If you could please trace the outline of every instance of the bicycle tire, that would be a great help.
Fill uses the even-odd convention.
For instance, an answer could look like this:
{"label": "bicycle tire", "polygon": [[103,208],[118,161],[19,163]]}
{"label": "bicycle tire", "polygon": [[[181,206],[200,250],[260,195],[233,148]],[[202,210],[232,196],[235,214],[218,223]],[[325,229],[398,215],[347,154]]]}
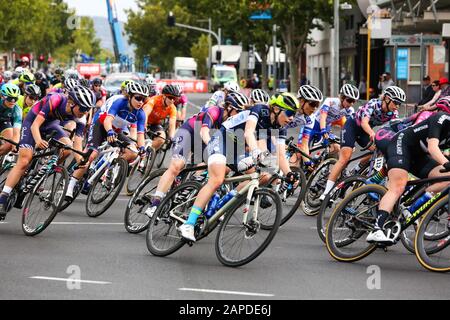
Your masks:
{"label": "bicycle tire", "polygon": [[[148,162],[148,158],[146,157],[145,159],[141,159],[131,167],[130,173],[129,173],[125,187],[126,187],[126,194],[131,197],[138,187],[147,176],[147,172],[146,167]],[[142,172],[139,167],[141,162],[141,161],[145,161],[144,168]]]}
{"label": "bicycle tire", "polygon": [[[76,184],[74,187],[73,192],[73,198],[69,201],[68,201],[65,199],[63,199],[63,201],[59,209],[59,212],[61,212],[68,208],[78,196],[80,193],[85,180],[85,176],[83,176]],[[76,160],[74,158],[69,165],[68,167],[71,168],[76,164]],[[71,174],[70,172],[69,177]]]}
{"label": "bicycle tire", "polygon": [[[144,205],[139,208],[137,212],[139,214],[141,214],[144,221],[143,223],[136,223],[132,218],[134,213],[133,210],[136,206],[140,206],[135,202],[141,197],[141,193],[148,185],[148,184],[156,178],[161,177],[167,169],[166,168],[162,168],[154,171],[142,181],[130,199],[127,205],[124,217],[124,222],[125,228],[129,233],[136,234],[140,233],[146,230],[150,221],[146,214],[145,216],[145,211],[149,206],[150,202],[146,202],[146,198],[143,199]],[[145,194],[152,192],[154,189],[145,192]]]}
{"label": "bicycle tire", "polygon": [[[271,189],[261,188],[254,191],[252,197],[262,196],[271,197],[276,207],[276,214],[274,218],[273,227],[268,230],[264,230],[256,225],[256,232],[250,232],[248,228],[242,225],[242,215],[237,212],[240,207],[246,204],[246,197],[241,197],[229,212],[226,213],[224,219],[220,225],[217,234],[215,243],[216,255],[218,259],[223,265],[231,267],[238,267],[247,264],[259,256],[267,247],[272,241],[278,230],[281,221],[282,211],[281,201],[277,193]],[[234,216],[236,219],[237,227],[243,231],[243,238],[249,237],[247,240],[254,240],[256,234],[260,234],[262,230],[267,236],[261,245],[260,245],[246,257],[232,259],[227,256],[223,248],[224,241],[227,237],[226,234],[228,227],[233,230],[233,226],[228,225]],[[242,254],[242,246],[239,251]],[[250,218],[251,214],[249,213],[248,217]]]}
{"label": "bicycle tire", "polygon": [[[150,221],[146,236],[146,242],[148,250],[152,255],[163,257],[171,254],[175,252],[185,245],[186,241],[179,235],[177,229],[181,224],[181,222],[168,216],[174,204],[177,204],[175,200],[176,197],[181,191],[186,190],[198,193],[202,187],[202,184],[194,181],[190,181],[182,184],[170,192],[163,200]],[[167,248],[159,248],[155,242],[156,237],[154,234],[155,229],[162,221],[167,224],[170,224],[167,232],[174,231],[174,235],[170,237],[175,238],[174,244]],[[185,208],[185,212],[181,212],[179,215],[187,217],[193,204],[193,198],[189,198],[187,201],[192,202],[189,207]],[[180,200],[185,201],[187,200]]]}
{"label": "bicycle tire", "polygon": [[154,166],[155,161],[156,157],[156,153],[157,153],[154,149],[150,147],[150,151],[148,155],[147,156],[147,162],[145,168],[145,177],[147,177],[151,172]]}
{"label": "bicycle tire", "polygon": [[[115,201],[122,190],[127,176],[128,163],[125,159],[121,158],[116,158],[112,163],[110,169],[117,165],[119,166],[119,172],[116,174],[119,179],[113,188],[112,196],[110,200],[105,203],[100,210],[92,210],[89,205],[93,202],[92,199],[94,192],[95,194],[96,185],[103,182],[100,181],[108,168],[104,168],[100,174],[96,178],[92,184],[87,197],[86,204],[86,211],[87,215],[94,218],[98,217],[104,213]],[[111,194],[111,192],[107,192],[107,197],[102,199],[99,203],[92,203],[95,204],[99,204],[104,202]]]}
{"label": "bicycle tire", "polygon": [[157,152],[155,160],[156,168],[161,168],[161,167],[164,163],[168,149],[164,144],[161,149]]}
{"label": "bicycle tire", "polygon": [[[284,209],[281,220],[280,225],[281,226],[287,222],[295,213],[299,207],[305,195],[307,189],[306,188],[306,177],[304,173],[300,168],[296,167],[291,167],[291,170],[298,173],[300,177],[299,178],[299,184],[296,190],[300,189],[300,193],[298,195],[294,204],[289,211],[288,210],[286,214],[284,214]],[[270,189],[270,187],[277,178],[276,177],[272,177],[269,181],[267,185]]]}
{"label": "bicycle tire", "polygon": [[[359,175],[348,177],[342,179],[337,181],[337,182],[327,195],[322,203],[317,216],[317,231],[320,239],[325,243],[326,241],[326,237],[325,233],[327,222],[329,221],[329,217],[333,211],[333,204],[339,204],[336,200],[338,197],[342,199],[342,195],[346,192],[353,182],[365,184],[366,182],[366,177]],[[356,189],[353,185],[353,189],[352,191]],[[332,199],[333,203],[329,204]],[[339,190],[336,189],[339,187]],[[327,208],[331,208],[330,210]]]}
{"label": "bicycle tire", "polygon": [[[449,200],[447,195],[434,204],[422,218],[416,233],[415,244],[416,251],[415,251],[417,259],[422,266],[428,270],[435,272],[446,272],[450,271],[450,264],[449,253],[446,253],[447,257],[442,258],[443,251],[450,245],[450,233],[447,226],[449,215],[448,208],[444,208],[448,205]],[[428,242],[426,234],[430,223],[435,220],[435,216],[440,213],[446,213],[446,217],[444,217],[446,231],[447,235],[439,240],[432,240],[431,245],[427,246]],[[439,210],[443,209],[443,211]]]}
{"label": "bicycle tire", "polygon": [[[377,249],[377,244],[371,244],[362,239],[362,249],[358,249],[358,252],[354,253],[344,252],[343,248],[344,248],[354,243],[362,237],[369,229],[357,219],[345,220],[343,222],[337,219],[347,218],[348,213],[343,213],[344,210],[350,211],[346,206],[353,200],[358,199],[358,197],[365,194],[374,193],[378,194],[380,199],[385,194],[387,190],[385,187],[377,185],[365,185],[353,191],[346,197],[340,203],[333,212],[326,228],[326,246],[329,253],[333,258],[341,262],[354,262],[363,259]],[[343,240],[335,241],[333,234],[335,224],[341,226],[349,226],[350,222],[352,223],[355,229],[361,225],[360,230],[356,231],[352,230],[349,236]],[[375,216],[372,215],[373,211],[377,209],[379,201],[374,201],[377,203],[370,205],[371,209],[364,218],[372,220],[375,222]],[[362,215],[362,213],[355,209],[352,209],[357,213],[352,216]],[[370,196],[366,200],[371,201]]]}
{"label": "bicycle tire", "polygon": [[[22,229],[25,235],[30,236],[34,236],[44,231],[51,223],[58,212],[67,191],[69,179],[68,171],[63,167],[57,165],[50,174],[44,176],[40,180],[29,194],[24,207],[22,215]],[[44,207],[46,212],[50,211],[48,216],[44,221],[33,228],[29,226],[29,220],[31,216],[37,216],[32,214],[36,208],[32,203],[36,196],[42,202],[41,200],[43,196],[52,198],[50,204],[46,202]],[[53,180],[49,181],[52,183],[50,190],[42,189],[42,185],[47,182],[49,178]],[[56,199],[53,197],[59,193],[60,194],[59,198],[55,204],[51,203]],[[60,178],[56,178],[56,174],[60,174]],[[61,185],[62,184],[62,190],[58,191]],[[48,209],[52,208],[52,210]]]}
{"label": "bicycle tire", "polygon": [[[321,202],[317,201],[320,195],[313,199],[311,192],[306,192],[303,200],[301,203],[301,208],[304,214],[308,216],[316,216],[320,210]],[[315,179],[324,169],[330,171],[329,166],[333,165],[338,161],[334,158],[329,158],[324,160],[311,175],[306,186],[306,190],[310,191],[313,183]],[[314,194],[320,194],[320,191]],[[329,171],[326,176],[328,178]],[[324,185],[326,185],[326,180]]]}

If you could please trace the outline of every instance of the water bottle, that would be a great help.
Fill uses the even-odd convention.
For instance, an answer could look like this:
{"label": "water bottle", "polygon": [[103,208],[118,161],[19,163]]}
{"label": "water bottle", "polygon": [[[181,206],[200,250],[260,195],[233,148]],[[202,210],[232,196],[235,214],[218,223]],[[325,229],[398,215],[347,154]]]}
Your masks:
{"label": "water bottle", "polygon": [[208,219],[212,216],[213,216],[216,211],[218,202],[219,202],[220,198],[220,197],[216,192],[212,197],[208,204],[208,208],[206,212],[205,211],[205,215]]}
{"label": "water bottle", "polygon": [[412,213],[413,213],[433,197],[433,194],[429,192],[426,192],[426,193],[416,200],[409,208],[409,212]]}
{"label": "water bottle", "polygon": [[235,190],[233,190],[228,193],[221,199],[220,200],[217,205],[216,210],[219,210],[229,201],[237,194],[237,191]]}

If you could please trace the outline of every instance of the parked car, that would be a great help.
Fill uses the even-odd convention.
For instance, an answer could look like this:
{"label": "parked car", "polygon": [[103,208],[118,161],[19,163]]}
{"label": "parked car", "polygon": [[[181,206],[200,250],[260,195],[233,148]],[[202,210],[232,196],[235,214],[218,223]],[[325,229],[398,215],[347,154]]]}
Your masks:
{"label": "parked car", "polygon": [[120,87],[123,81],[127,80],[142,81],[145,79],[137,73],[133,73],[129,72],[131,73],[113,73],[106,76],[104,83],[104,87],[107,92],[107,98],[108,98],[112,95],[113,95],[120,90]]}

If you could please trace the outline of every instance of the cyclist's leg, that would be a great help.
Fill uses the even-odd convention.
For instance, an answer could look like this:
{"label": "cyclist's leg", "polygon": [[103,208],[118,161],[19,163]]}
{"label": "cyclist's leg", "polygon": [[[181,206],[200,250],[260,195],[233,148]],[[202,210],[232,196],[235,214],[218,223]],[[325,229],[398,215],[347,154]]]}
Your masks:
{"label": "cyclist's leg", "polygon": [[[7,139],[12,140],[14,135],[12,126],[6,127],[0,126],[0,136]],[[0,146],[0,156],[2,156],[8,153],[13,150],[13,145],[7,142],[3,141],[3,142]]]}
{"label": "cyclist's leg", "polygon": [[158,134],[161,138],[155,137],[152,142],[152,148],[155,150],[159,150],[164,143],[165,142],[166,134],[162,126],[160,125],[151,125],[150,128],[150,130]]}

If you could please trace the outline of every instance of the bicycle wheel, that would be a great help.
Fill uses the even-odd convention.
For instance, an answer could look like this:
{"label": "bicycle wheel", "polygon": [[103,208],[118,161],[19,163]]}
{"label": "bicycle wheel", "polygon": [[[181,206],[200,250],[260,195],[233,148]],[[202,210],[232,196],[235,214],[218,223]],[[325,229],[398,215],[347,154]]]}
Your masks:
{"label": "bicycle wheel", "polygon": [[[262,188],[254,191],[249,209],[246,205],[246,197],[240,198],[230,211],[226,213],[223,222],[220,224],[215,243],[216,255],[220,262],[226,266],[235,267],[244,265],[252,261],[262,253],[272,241],[279,227],[281,221],[282,211],[281,201],[277,193],[267,188]],[[276,210],[275,214],[272,213],[273,209],[269,214],[264,209],[258,206],[262,197],[269,198]],[[265,230],[260,227],[262,223],[273,226],[269,230]],[[247,213],[247,220],[243,221],[243,213]],[[257,209],[257,218],[252,217]]]}
{"label": "bicycle wheel", "polygon": [[172,254],[183,246],[186,242],[179,234],[177,229],[183,223],[171,215],[182,218],[183,220],[187,219],[191,208],[202,186],[199,182],[191,181],[182,184],[169,193],[163,200],[153,216],[148,227],[146,237],[146,242],[148,250],[154,255],[159,256],[166,256]]}
{"label": "bicycle wheel", "polygon": [[128,164],[126,160],[121,158],[117,158],[112,162],[110,166],[105,167],[93,182],[88,194],[86,202],[86,212],[89,217],[97,217],[104,213],[113,203],[117,198],[121,191],[125,182],[127,176]]}
{"label": "bicycle wheel", "polygon": [[349,177],[337,182],[325,198],[320,207],[319,212],[317,216],[317,228],[318,234],[321,240],[325,243],[326,239],[326,227],[332,213],[340,202],[346,197],[349,193],[358,188],[366,183],[366,178],[358,175],[356,176]]}
{"label": "bicycle wheel", "polygon": [[281,200],[284,207],[281,220],[280,225],[281,226],[289,220],[294,214],[297,210],[305,195],[306,191],[306,177],[304,173],[300,168],[296,167],[291,167],[291,171],[299,173],[299,183],[296,189],[290,190],[286,190],[281,194],[279,193],[280,181],[276,177],[272,177],[268,182],[267,187],[273,189],[278,192]]}
{"label": "bicycle wheel", "polygon": [[438,272],[446,272],[450,271],[450,251],[448,248],[450,244],[450,228],[449,221],[450,218],[448,206],[449,200],[447,195],[436,203],[435,203],[423,217],[421,222],[417,230],[415,240],[416,256],[421,265],[428,270]]}
{"label": "bicycle wheel", "polygon": [[22,219],[22,229],[25,235],[29,236],[33,236],[38,234],[45,230],[55,217],[64,198],[67,191],[69,178],[67,171],[64,167],[57,166],[47,175],[40,180],[28,196],[23,210]]}
{"label": "bicycle wheel", "polygon": [[[64,211],[67,207],[69,207],[72,202],[77,198],[80,193],[85,180],[85,179],[84,175],[76,184],[74,187],[73,192],[73,196],[72,200],[68,201],[69,200],[64,199],[59,209],[59,213],[60,212]],[[73,173],[73,169],[76,164],[76,160],[74,158],[70,164],[69,163],[68,170],[69,176]]]}
{"label": "bicycle wheel", "polygon": [[128,196],[133,195],[133,194],[144,179],[145,179],[147,172],[146,168],[150,159],[147,157],[143,158],[145,159],[139,159],[131,169],[127,179],[126,188],[126,192]]}
{"label": "bicycle wheel", "polygon": [[155,161],[156,157],[157,151],[150,147],[147,156],[147,161],[145,169],[145,176],[147,177],[151,172],[154,166]]}
{"label": "bicycle wheel", "polygon": [[161,168],[161,167],[164,163],[168,149],[165,143],[157,153],[156,152],[155,164],[157,168]]}
{"label": "bicycle wheel", "polygon": [[124,223],[126,230],[130,233],[137,234],[147,229],[150,219],[144,212],[150,207],[151,201],[151,196],[156,189],[159,181],[161,177],[167,169],[162,168],[153,172],[147,177],[142,182],[138,187],[129,201],[125,212]]}
{"label": "bicycle wheel", "polygon": [[306,216],[313,216],[317,215],[320,209],[321,203],[319,198],[323,193],[325,189],[328,177],[332,166],[338,161],[334,158],[329,158],[321,163],[315,171],[311,175],[308,181],[306,188],[307,192],[305,194],[304,201],[301,202],[301,208]]}
{"label": "bicycle wheel", "polygon": [[331,256],[335,259],[342,262],[352,262],[357,261],[367,256],[377,248],[376,244],[371,244],[366,241],[366,234],[373,230],[376,218],[376,213],[379,201],[386,191],[386,188],[378,185],[367,185],[359,188],[351,192],[336,208],[330,217],[329,222],[326,228],[326,243],[327,249]]}

